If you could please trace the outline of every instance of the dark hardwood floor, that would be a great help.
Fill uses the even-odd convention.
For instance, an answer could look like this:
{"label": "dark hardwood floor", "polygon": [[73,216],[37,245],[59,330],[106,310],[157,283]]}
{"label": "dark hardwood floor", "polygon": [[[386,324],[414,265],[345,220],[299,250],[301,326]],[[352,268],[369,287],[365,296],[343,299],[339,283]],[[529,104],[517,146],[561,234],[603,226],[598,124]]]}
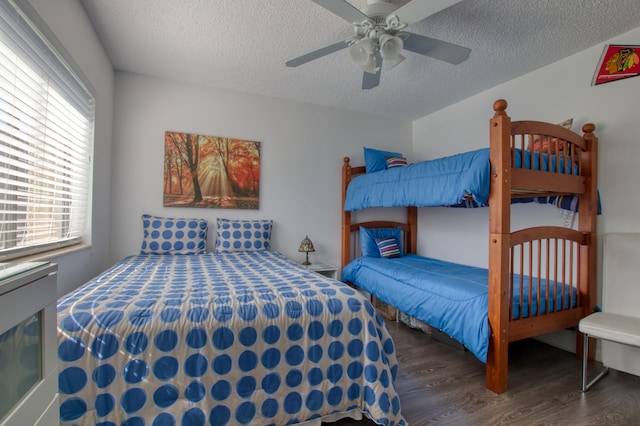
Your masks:
{"label": "dark hardwood floor", "polygon": [[[496,395],[485,388],[485,366],[470,353],[453,348],[420,331],[412,329],[400,323],[388,322],[389,328],[395,340],[400,367],[396,382],[404,417],[411,426],[428,425],[640,425],[640,377],[612,370],[605,378],[584,394],[580,391],[581,381],[581,361],[573,354],[534,340],[511,343],[509,351],[509,387],[506,393]],[[346,419],[327,426],[371,426],[375,424],[368,420],[356,421]],[[589,370],[592,374],[601,367],[592,363]]]}

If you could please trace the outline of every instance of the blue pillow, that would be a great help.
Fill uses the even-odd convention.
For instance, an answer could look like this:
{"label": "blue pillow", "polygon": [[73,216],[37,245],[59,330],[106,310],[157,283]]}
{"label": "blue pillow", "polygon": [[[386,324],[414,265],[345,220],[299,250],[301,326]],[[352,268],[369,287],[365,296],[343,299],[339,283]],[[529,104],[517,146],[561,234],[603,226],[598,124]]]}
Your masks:
{"label": "blue pillow", "polygon": [[376,240],[379,250],[381,258],[395,258],[401,256],[399,246],[397,241],[395,237],[390,237],[388,238],[377,238]]}
{"label": "blue pillow", "polygon": [[402,153],[379,150],[364,147],[364,157],[365,163],[366,173],[372,173],[378,171],[387,169],[386,157],[403,157]]}
{"label": "blue pillow", "polygon": [[144,214],[142,215],[143,229],[143,239],[140,254],[180,254],[187,255],[206,253],[206,242],[208,225],[206,219],[161,217]]}
{"label": "blue pillow", "polygon": [[215,253],[219,253],[243,251],[249,251],[270,250],[270,240],[273,222],[270,220],[232,220],[217,218],[217,229]]}
{"label": "blue pillow", "polygon": [[[360,227],[360,245],[363,256],[375,257],[380,258],[380,250],[376,241],[377,238],[388,238],[393,237],[398,242],[402,241],[402,227],[399,226],[395,228],[368,228]],[[401,257],[403,254],[402,249],[399,247]]]}

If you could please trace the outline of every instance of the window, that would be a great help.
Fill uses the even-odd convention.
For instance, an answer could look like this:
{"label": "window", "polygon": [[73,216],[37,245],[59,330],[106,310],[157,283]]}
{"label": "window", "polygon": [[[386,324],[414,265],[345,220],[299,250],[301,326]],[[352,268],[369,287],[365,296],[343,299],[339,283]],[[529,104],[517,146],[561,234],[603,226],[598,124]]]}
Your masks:
{"label": "window", "polygon": [[92,92],[63,48],[25,0],[0,0],[0,260],[47,250],[81,242],[88,224],[93,143],[94,111],[94,99]]}

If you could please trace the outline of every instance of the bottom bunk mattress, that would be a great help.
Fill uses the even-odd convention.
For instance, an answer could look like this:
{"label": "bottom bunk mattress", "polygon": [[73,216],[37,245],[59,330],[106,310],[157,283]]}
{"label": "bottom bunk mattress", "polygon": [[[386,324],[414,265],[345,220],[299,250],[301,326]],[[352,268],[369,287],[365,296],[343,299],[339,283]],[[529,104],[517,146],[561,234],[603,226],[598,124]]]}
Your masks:
{"label": "bottom bunk mattress", "polygon": [[190,255],[139,255],[126,258],[58,302],[58,339],[60,414],[61,424],[86,425],[224,425],[231,424],[282,425],[299,423],[337,413],[360,411],[380,425],[404,425],[394,381],[398,367],[394,344],[386,325],[366,298],[346,285],[306,270],[274,251],[254,251],[237,253]]}
{"label": "bottom bunk mattress", "polygon": [[[490,333],[488,318],[488,270],[409,254],[398,258],[386,258],[364,257],[355,259],[345,266],[342,272],[342,280],[353,284],[403,312],[420,320],[446,333],[460,342],[480,360],[486,363]],[[549,298],[546,297],[546,281],[541,279],[542,290],[539,299],[532,290],[533,304],[531,310],[532,316],[567,308],[571,304],[574,308],[577,301],[576,291],[560,284],[550,284]],[[530,316],[528,304],[520,305],[519,276],[515,276],[514,295],[512,314],[513,318],[524,318]],[[523,300],[529,300],[528,277],[523,278]],[[537,279],[534,280],[533,287],[537,287]],[[547,299],[553,302],[547,304]]]}

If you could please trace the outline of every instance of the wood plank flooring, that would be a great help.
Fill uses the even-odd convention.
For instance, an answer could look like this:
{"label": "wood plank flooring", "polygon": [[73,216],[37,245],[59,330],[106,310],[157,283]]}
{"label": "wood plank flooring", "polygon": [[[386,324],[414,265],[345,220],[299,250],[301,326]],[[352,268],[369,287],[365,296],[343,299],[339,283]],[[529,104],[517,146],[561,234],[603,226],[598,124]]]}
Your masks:
{"label": "wood plank flooring", "polygon": [[[411,426],[434,425],[640,425],[640,377],[612,370],[605,378],[584,394],[580,391],[581,381],[581,361],[573,354],[534,340],[511,343],[509,351],[509,387],[507,393],[496,395],[485,388],[485,367],[470,353],[453,348],[420,331],[412,329],[400,323],[387,322],[396,346],[400,366],[396,384],[400,396],[403,415]],[[371,426],[375,424],[368,420],[356,421],[345,419],[330,426]],[[601,366],[590,365],[591,377]]]}

